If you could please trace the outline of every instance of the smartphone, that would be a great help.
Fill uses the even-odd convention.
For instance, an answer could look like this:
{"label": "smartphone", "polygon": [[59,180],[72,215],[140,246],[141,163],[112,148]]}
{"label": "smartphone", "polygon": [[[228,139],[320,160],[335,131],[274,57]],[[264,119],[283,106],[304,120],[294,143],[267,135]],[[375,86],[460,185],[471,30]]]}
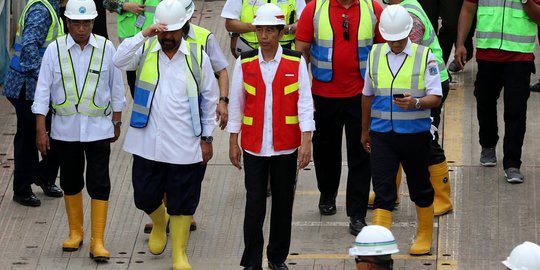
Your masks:
{"label": "smartphone", "polygon": [[401,94],[393,94],[393,97],[394,99],[399,98],[404,98],[405,97],[404,94],[400,93]]}

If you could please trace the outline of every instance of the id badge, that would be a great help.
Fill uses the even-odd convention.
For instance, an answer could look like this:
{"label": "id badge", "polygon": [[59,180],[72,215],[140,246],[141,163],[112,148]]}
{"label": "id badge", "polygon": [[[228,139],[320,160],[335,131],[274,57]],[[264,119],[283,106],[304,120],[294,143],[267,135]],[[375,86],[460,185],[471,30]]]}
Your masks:
{"label": "id badge", "polygon": [[139,14],[137,17],[135,24],[136,27],[141,29],[144,24],[146,18],[145,17],[143,14]]}

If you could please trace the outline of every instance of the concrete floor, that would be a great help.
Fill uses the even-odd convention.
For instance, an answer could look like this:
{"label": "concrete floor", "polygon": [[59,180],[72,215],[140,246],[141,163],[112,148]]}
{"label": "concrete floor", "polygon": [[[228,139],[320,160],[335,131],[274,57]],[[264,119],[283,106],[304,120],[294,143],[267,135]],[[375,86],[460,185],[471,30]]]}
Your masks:
{"label": "concrete floor", "polygon": [[[395,269],[504,269],[500,263],[514,246],[526,240],[539,243],[540,211],[537,207],[539,203],[540,185],[535,184],[540,175],[540,146],[536,137],[540,130],[540,123],[535,116],[540,115],[540,94],[532,93],[528,105],[529,115],[523,155],[522,171],[525,176],[525,183],[518,185],[507,185],[500,162],[495,168],[480,167],[475,100],[472,93],[476,64],[472,60],[463,72],[454,75],[451,92],[446,102],[442,132],[442,140],[450,166],[454,212],[434,220],[436,226],[431,256],[411,257],[407,253],[415,232],[416,216],[405,185],[401,189],[401,203],[395,212],[392,229],[401,250],[395,257]],[[38,187],[34,186],[34,190],[43,203],[39,208],[22,207],[12,201],[13,148],[12,143],[16,122],[12,108],[5,98],[0,101],[0,269],[171,269],[170,247],[160,256],[150,255],[147,250],[147,235],[141,231],[148,218],[134,206],[131,182],[131,156],[121,150],[123,137],[113,145],[110,164],[112,188],[105,242],[111,254],[110,263],[98,265],[88,258],[89,229],[82,250],[71,253],[62,253],[61,244],[68,233],[63,199],[46,198]],[[198,230],[191,234],[188,246],[188,255],[195,270],[240,269],[239,263],[243,248],[242,226],[245,197],[242,172],[230,165],[228,157],[228,133],[215,130],[214,157],[209,165],[203,185],[201,203],[195,216],[199,224]],[[347,168],[345,157],[343,163],[342,183],[338,197],[338,213],[333,216],[321,216],[317,210],[318,192],[312,164],[299,173],[293,220],[293,237],[288,264],[291,269],[354,269],[354,262],[346,253],[354,239],[348,232],[348,219],[345,214],[344,195]],[[193,21],[214,32],[231,63],[227,33],[224,29],[224,20],[219,17],[224,1],[195,2],[197,7]],[[85,193],[85,227],[90,228],[89,198]],[[110,34],[115,32],[114,15],[108,13]],[[502,160],[502,145],[498,145],[497,154]],[[503,105],[500,106],[499,123],[502,123]],[[124,122],[128,123],[129,113],[124,113]]]}

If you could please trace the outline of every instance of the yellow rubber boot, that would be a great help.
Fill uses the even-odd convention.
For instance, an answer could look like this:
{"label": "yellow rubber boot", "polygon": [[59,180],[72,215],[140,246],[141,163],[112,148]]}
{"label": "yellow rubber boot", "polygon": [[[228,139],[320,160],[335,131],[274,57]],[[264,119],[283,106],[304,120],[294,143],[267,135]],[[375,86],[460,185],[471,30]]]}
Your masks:
{"label": "yellow rubber boot", "polygon": [[188,258],[186,252],[186,247],[189,235],[190,224],[192,220],[192,216],[172,215],[170,218],[170,233],[172,249],[173,270],[193,270],[189,263]]}
{"label": "yellow rubber boot", "polygon": [[84,218],[82,195],[81,191],[74,195],[64,195],[65,204],[67,216],[69,227],[69,238],[63,242],[63,251],[71,252],[79,249],[83,242],[84,236],[84,230],[83,225],[84,221],[83,216]]}
{"label": "yellow rubber boot", "polygon": [[[398,204],[400,203],[400,191],[399,193],[402,176],[402,167],[400,163],[396,176],[396,182],[397,198],[395,203]],[[368,201],[368,205],[373,206],[375,199],[375,194],[372,190],[369,195]]]}
{"label": "yellow rubber boot", "polygon": [[392,224],[392,212],[390,211],[378,208],[379,209],[374,209],[372,212],[372,224],[374,225],[378,225],[388,228],[386,229],[390,229]]}
{"label": "yellow rubber boot", "polygon": [[417,220],[418,218],[417,227],[416,240],[412,245],[410,249],[410,255],[422,255],[429,254],[431,247],[433,235],[433,220],[434,216],[433,211],[433,205],[423,208],[416,206],[417,214]]}
{"label": "yellow rubber boot", "polygon": [[451,192],[450,179],[448,170],[448,166],[446,160],[438,164],[432,165],[428,167],[430,174],[430,180],[434,189],[435,194],[434,199],[434,215],[437,216],[443,215],[447,213],[453,209],[451,198]]}
{"label": "yellow rubber boot", "polygon": [[148,244],[149,252],[155,255],[161,255],[165,249],[167,242],[167,232],[166,232],[168,220],[169,220],[169,216],[166,212],[166,209],[162,203],[156,210],[149,215],[153,223],[153,226],[149,237]]}
{"label": "yellow rubber boot", "polygon": [[107,217],[108,201],[99,200],[91,199],[91,243],[89,252],[91,258],[98,262],[104,262],[108,260],[110,256],[109,251],[105,249],[103,240]]}

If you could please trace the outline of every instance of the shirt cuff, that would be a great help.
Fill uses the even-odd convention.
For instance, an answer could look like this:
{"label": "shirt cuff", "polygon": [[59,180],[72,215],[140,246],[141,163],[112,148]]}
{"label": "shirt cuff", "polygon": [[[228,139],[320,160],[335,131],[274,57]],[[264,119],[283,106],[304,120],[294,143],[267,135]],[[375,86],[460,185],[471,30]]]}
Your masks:
{"label": "shirt cuff", "polygon": [[232,133],[239,133],[241,129],[241,124],[239,123],[228,122],[226,128],[227,132]]}
{"label": "shirt cuff", "polygon": [[300,128],[301,132],[304,132],[315,131],[315,121],[313,120],[308,120],[310,121],[306,121],[300,122]]}
{"label": "shirt cuff", "polygon": [[216,126],[215,124],[203,124],[202,127],[202,136],[212,136],[214,130]]}
{"label": "shirt cuff", "polygon": [[34,102],[32,106],[31,107],[32,111],[34,114],[47,115],[47,114],[49,110],[49,106],[45,104],[42,104]]}
{"label": "shirt cuff", "polygon": [[125,105],[125,102],[112,102],[111,105],[113,112],[122,112],[123,109]]}

